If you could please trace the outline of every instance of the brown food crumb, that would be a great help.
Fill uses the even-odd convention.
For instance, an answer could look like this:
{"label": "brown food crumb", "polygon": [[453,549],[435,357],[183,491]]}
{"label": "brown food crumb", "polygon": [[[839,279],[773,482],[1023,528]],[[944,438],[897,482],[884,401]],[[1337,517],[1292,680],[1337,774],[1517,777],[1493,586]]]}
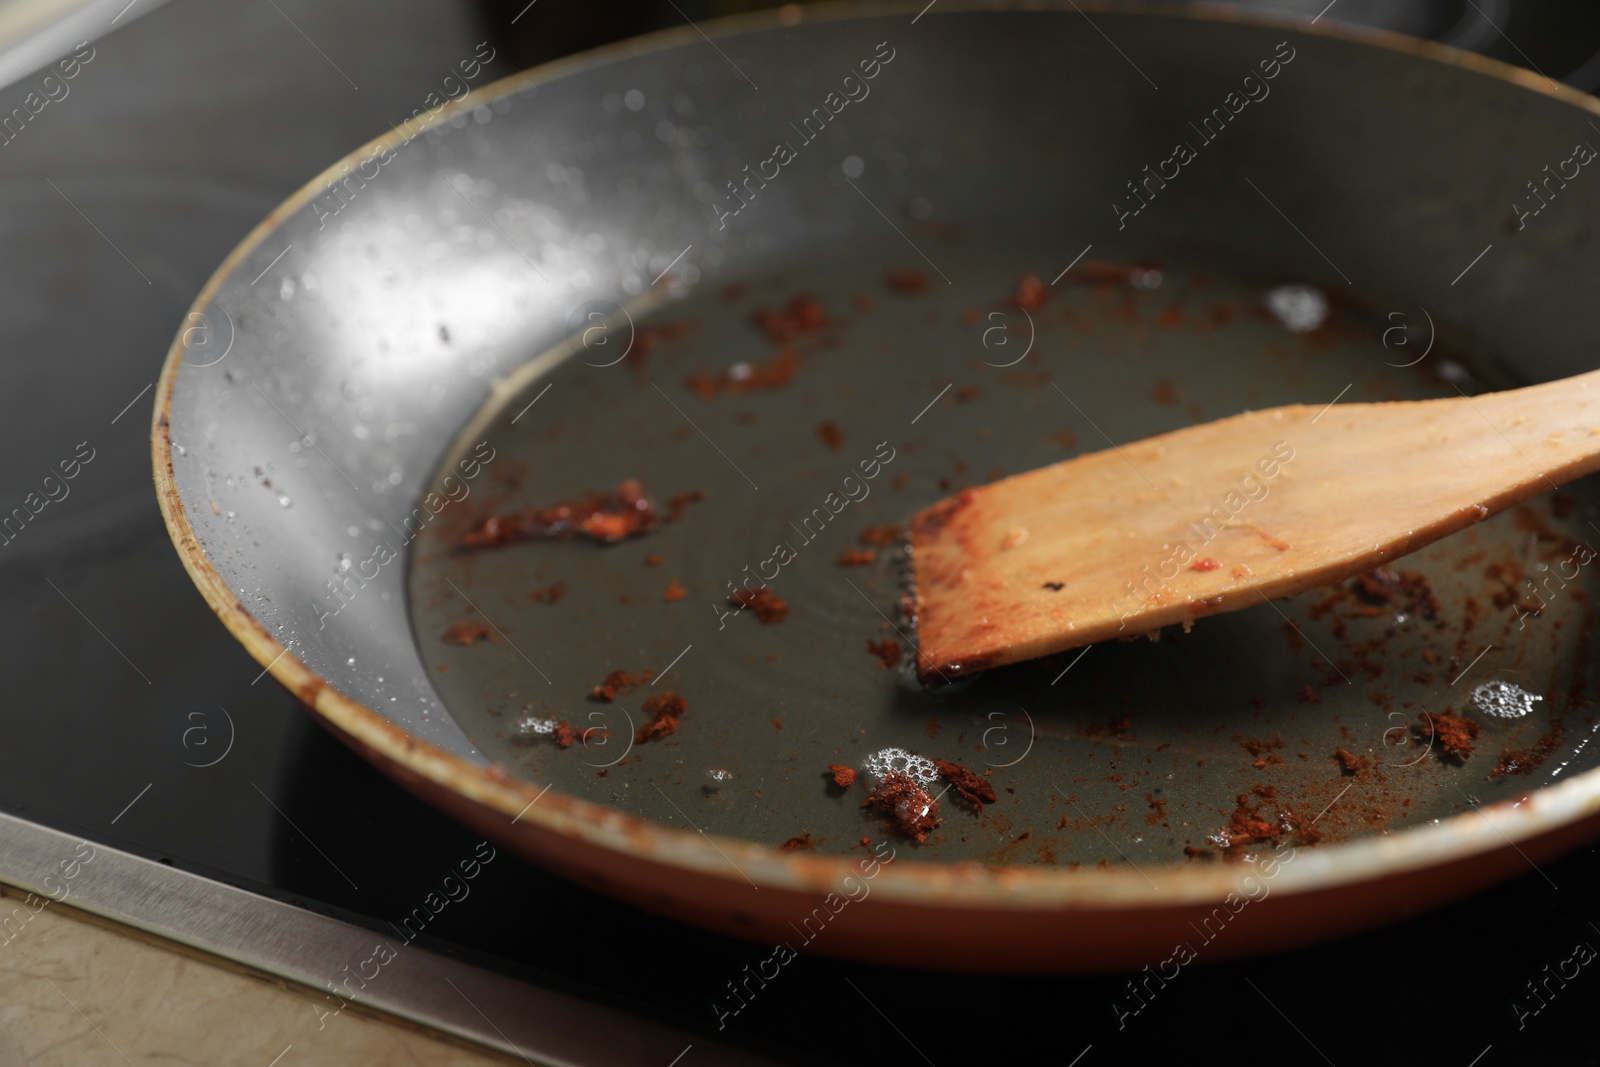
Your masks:
{"label": "brown food crumb", "polygon": [[797,358],[790,352],[784,351],[765,361],[757,362],[741,361],[714,375],[696,371],[685,379],[685,386],[702,398],[709,400],[722,393],[739,394],[758,390],[780,388],[789,384],[797,368]]}
{"label": "brown food crumb", "polygon": [[1186,845],[1183,850],[1185,855],[1190,858],[1199,858],[1209,856],[1211,852],[1207,849]]}
{"label": "brown food crumb", "polygon": [[590,699],[602,702],[612,702],[619,695],[630,691],[640,685],[647,683],[653,676],[652,672],[646,671],[637,676],[620,669],[609,673],[603,682],[591,688]]}
{"label": "brown food crumb", "polygon": [[1147,287],[1160,276],[1153,264],[1126,264],[1097,260],[1087,260],[1066,273],[1066,280],[1102,284],[1126,284]]}
{"label": "brown food crumb", "polygon": [[971,327],[978,324],[982,318],[979,309],[975,307],[968,307],[961,312],[959,319],[961,326]]}
{"label": "brown food crumb", "polygon": [[645,566],[650,567],[659,566],[664,560],[661,555],[652,553],[645,556],[643,561]]}
{"label": "brown food crumb", "polygon": [[555,604],[563,598],[566,590],[566,583],[557,581],[547,586],[536,588],[529,593],[529,598],[534,601]]}
{"label": "brown food crumb", "polygon": [[[1158,403],[1169,406],[1176,405],[1181,400],[1180,396],[1170,380],[1166,379],[1158,379],[1153,392],[1153,399]],[[1164,321],[1165,313],[1163,313],[1163,325],[1169,325]]]}
{"label": "brown food crumb", "polygon": [[831,420],[825,420],[817,426],[817,434],[830,450],[836,450],[843,444],[843,435],[836,423]]}
{"label": "brown food crumb", "polygon": [[701,502],[706,498],[706,491],[697,489],[681,492],[668,499],[667,506],[668,510],[667,521],[674,522],[680,519],[689,504]]}
{"label": "brown food crumb", "polygon": [[887,288],[903,295],[914,295],[922,292],[927,288],[928,278],[924,273],[913,268],[887,270],[882,279]]}
{"label": "brown food crumb", "polygon": [[1189,568],[1195,571],[1206,572],[1218,569],[1221,565],[1214,559],[1207,557],[1196,560]]}
{"label": "brown food crumb", "polygon": [[855,769],[845,765],[835,764],[828,764],[829,769],[832,774],[834,784],[847,790],[855,781],[858,773]]}
{"label": "brown food crumb", "polygon": [[1237,797],[1236,808],[1229,823],[1224,832],[1229,850],[1262,841],[1274,841],[1278,835],[1276,828],[1260,814],[1259,809],[1250,806],[1248,796],[1242,794]]}
{"label": "brown food crumb", "polygon": [[1499,777],[1510,774],[1528,774],[1541,765],[1562,742],[1565,732],[1564,727],[1557,725],[1553,730],[1542,737],[1530,749],[1519,751],[1508,750],[1504,752],[1490,776]]}
{"label": "brown food crumb", "polygon": [[462,622],[450,626],[442,636],[443,642],[450,645],[467,646],[486,640],[497,644],[500,638],[486,625]]}
{"label": "brown food crumb", "polygon": [[816,843],[808,831],[804,831],[801,835],[788,839],[779,847],[784,852],[806,851],[815,851]]}
{"label": "brown food crumb", "polygon": [[869,654],[877,658],[881,667],[885,669],[892,669],[900,662],[902,654],[901,646],[895,641],[889,638],[879,641],[867,639],[866,644]]}
{"label": "brown food crumb", "polygon": [[564,720],[558,720],[555,724],[552,734],[553,739],[559,748],[568,749],[578,738],[578,731]]}
{"label": "brown food crumb", "polygon": [[644,495],[640,482],[629,480],[607,495],[592,493],[585,497],[544,508],[531,506],[507,515],[491,516],[475,524],[462,534],[456,545],[457,551],[494,547],[537,538],[583,538],[607,545],[652,532],[661,526],[662,520]]}
{"label": "brown food crumb", "polygon": [[740,589],[729,595],[728,602],[742,609],[747,607],[753,609],[759,621],[764,624],[782,621],[789,609],[788,603],[778,597],[770,588],[764,587],[756,590]]}
{"label": "brown food crumb", "polygon": [[892,524],[868,528],[859,535],[859,541],[864,544],[882,547],[890,547],[896,544],[904,535],[904,527],[897,524]]}
{"label": "brown food crumb", "polygon": [[658,343],[677,339],[690,331],[693,327],[692,321],[663,322],[638,331],[630,353],[633,358],[633,365],[636,370],[641,370],[646,366],[649,356]]}
{"label": "brown food crumb", "polygon": [[1406,571],[1396,572],[1387,568],[1379,568],[1361,575],[1354,581],[1352,588],[1359,599],[1374,605],[1387,605],[1399,601],[1402,611],[1431,620],[1438,618],[1440,606],[1426,578],[1419,573]]}
{"label": "brown food crumb", "polygon": [[1280,811],[1280,836],[1292,835],[1296,843],[1306,845],[1314,845],[1321,840],[1324,833],[1302,817],[1286,811]]}
{"label": "brown food crumb", "polygon": [[1415,728],[1424,741],[1437,741],[1443,752],[1464,759],[1473,752],[1474,742],[1480,731],[1478,722],[1456,715],[1448,710],[1436,715],[1422,713],[1419,717],[1419,723]]}
{"label": "brown food crumb", "polygon": [[1343,748],[1339,747],[1334,750],[1333,756],[1339,763],[1343,774],[1354,776],[1363,773],[1369,765],[1369,760],[1363,757],[1358,756]]}
{"label": "brown food crumb", "polygon": [[1275,752],[1285,745],[1280,736],[1269,742],[1258,739],[1246,739],[1234,734],[1234,738],[1254,759],[1253,766],[1258,769],[1283,762],[1280,756]]}
{"label": "brown food crumb", "polygon": [[897,771],[886,774],[880,783],[869,795],[862,806],[883,812],[901,833],[921,843],[939,823],[937,802],[907,775]]}
{"label": "brown food crumb", "polygon": [[640,709],[652,718],[636,730],[635,743],[641,743],[664,737],[676,732],[686,708],[686,701],[676,693],[657,693],[646,700]]}
{"label": "brown food crumb", "polygon": [[1039,277],[1029,274],[1020,279],[1017,289],[1012,298],[1013,303],[1019,308],[1029,311],[1041,310],[1049,298],[1049,288]]}
{"label": "brown food crumb", "polygon": [[663,594],[663,602],[674,602],[685,598],[688,594],[687,589],[675,578],[669,584]]}
{"label": "brown food crumb", "polygon": [[817,332],[827,324],[827,317],[822,305],[815,297],[801,295],[795,297],[782,309],[760,308],[752,314],[752,321],[774,344],[783,344],[796,338]]}
{"label": "brown food crumb", "polygon": [[859,566],[868,565],[874,562],[876,558],[876,552],[870,548],[862,550],[848,550],[840,554],[835,561],[838,566]]}
{"label": "brown food crumb", "polygon": [[783,728],[783,720],[774,717],[771,721],[776,730],[781,731]]}
{"label": "brown food crumb", "polygon": [[947,781],[958,794],[975,804],[986,804],[995,802],[996,794],[992,785],[969,769],[955,763],[934,758],[932,761],[941,777]]}
{"label": "brown food crumb", "polygon": [[1076,434],[1070,430],[1062,430],[1049,435],[1048,439],[1054,442],[1064,449],[1073,449],[1080,443]]}

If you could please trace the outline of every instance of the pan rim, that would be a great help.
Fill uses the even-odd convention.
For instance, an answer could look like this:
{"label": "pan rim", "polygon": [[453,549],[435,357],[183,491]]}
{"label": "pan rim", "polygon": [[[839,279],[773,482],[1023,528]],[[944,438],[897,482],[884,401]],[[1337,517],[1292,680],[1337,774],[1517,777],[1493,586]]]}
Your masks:
{"label": "pan rim", "polygon": [[[656,823],[513,777],[494,764],[476,764],[420,739],[330,684],[285,647],[238,601],[199,543],[175,483],[168,416],[184,353],[181,330],[170,347],[157,384],[151,435],[154,482],[164,524],[190,578],[235,640],[337,736],[389,770],[398,770],[516,822],[608,851],[620,858],[673,867],[730,883],[822,893],[858,872],[856,859],[784,853],[776,846]],[[907,858],[888,865],[874,879],[874,896],[886,904],[1006,911],[1129,911],[1219,901],[1256,870],[1253,864],[1182,863],[1074,870],[1031,866],[991,866],[974,862],[936,863]],[[1501,851],[1600,814],[1600,768],[1510,799],[1421,825],[1304,850],[1274,876],[1276,893],[1299,895],[1390,878]],[[621,59],[663,52],[687,43],[767,29],[915,14],[922,4],[916,0],[868,5],[834,3],[753,13],[662,30],[544,64],[500,79],[359,146],[312,178],[258,223],[214,271],[190,307],[202,314],[252,251],[354,164],[496,99]],[[1490,77],[1580,108],[1600,119],[1600,99],[1496,59],[1384,30],[1262,15],[1214,4],[1115,3],[1110,0],[991,2],[947,0],[939,14],[1053,11],[1187,19],[1274,28],[1396,52]]]}

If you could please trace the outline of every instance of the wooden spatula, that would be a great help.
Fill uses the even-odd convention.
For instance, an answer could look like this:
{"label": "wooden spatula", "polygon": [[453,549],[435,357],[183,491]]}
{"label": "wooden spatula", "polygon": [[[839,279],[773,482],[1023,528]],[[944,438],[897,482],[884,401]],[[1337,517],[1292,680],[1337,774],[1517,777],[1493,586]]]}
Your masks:
{"label": "wooden spatula", "polygon": [[917,600],[918,673],[934,684],[978,671],[1256,605],[1374,569],[1528,498],[1600,468],[1600,371],[1562,380],[1501,393],[1413,402],[1281,407],[1232,417],[1086,455],[959,493],[915,515],[910,526]]}

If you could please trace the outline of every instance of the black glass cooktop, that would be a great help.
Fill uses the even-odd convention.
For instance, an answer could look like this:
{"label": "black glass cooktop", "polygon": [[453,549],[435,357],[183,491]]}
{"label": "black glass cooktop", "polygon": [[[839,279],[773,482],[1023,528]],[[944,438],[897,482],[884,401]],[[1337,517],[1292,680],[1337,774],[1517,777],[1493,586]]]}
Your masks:
{"label": "black glass cooktop", "polygon": [[[150,388],[193,295],[235,242],[283,196],[329,161],[412,110],[444,66],[485,38],[508,42],[499,5],[281,3],[299,29],[265,9],[179,0],[99,44],[72,90],[0,156],[0,516],[0,656],[7,685],[0,717],[0,807],[48,825],[380,930],[403,914],[473,847],[475,838],[389,782],[324,732],[224,631],[185,576],[157,513],[149,475]],[[470,904],[444,910],[421,939],[433,948],[724,1037],[739,1035],[795,1061],[985,1062],[1043,1055],[1063,1064],[1231,1049],[1306,1062],[1421,1057],[1431,1063],[1523,1062],[1559,1051],[1562,1062],[1594,1062],[1586,1012],[1600,979],[1572,966],[1576,945],[1600,945],[1600,850],[1591,847],[1490,893],[1381,931],[1259,961],[1205,967],[1131,996],[1127,976],[1021,979],[931,975],[799,958],[720,1030],[713,1000],[770,951],[643,915],[507,858],[474,882]],[[1600,45],[1595,13],[1583,5],[1482,3],[1534,62],[1580,71]],[[672,18],[642,4],[639,29]],[[0,92],[0,112],[28,91],[25,84]],[[195,94],[207,77],[238,91]],[[1481,47],[1508,51],[1498,29]]]}

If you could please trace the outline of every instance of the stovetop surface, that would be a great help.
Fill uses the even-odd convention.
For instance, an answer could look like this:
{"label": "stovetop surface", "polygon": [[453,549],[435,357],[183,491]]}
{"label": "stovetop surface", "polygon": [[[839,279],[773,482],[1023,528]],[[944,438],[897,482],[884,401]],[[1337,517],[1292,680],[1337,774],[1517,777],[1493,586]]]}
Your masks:
{"label": "stovetop surface", "polygon": [[[66,98],[50,105],[0,156],[0,441],[0,515],[21,504],[65,460],[93,453],[67,487],[0,543],[0,659],[8,685],[0,722],[0,808],[61,829],[379,930],[409,912],[474,845],[476,838],[378,774],[320,728],[226,633],[186,577],[157,513],[149,472],[150,387],[192,297],[233,245],[289,191],[346,151],[412,111],[448,68],[509,17],[497,4],[447,9],[412,3],[215,5],[179,0],[99,44]],[[1553,983],[1527,995],[1583,943],[1600,946],[1600,849],[1591,847],[1499,889],[1406,923],[1322,947],[1181,974],[1135,1008],[1122,976],[1024,979],[933,975],[799,958],[720,1030],[711,1002],[770,951],[645,915],[514,861],[493,864],[461,905],[441,912],[421,941],[434,949],[725,1037],[737,1035],[794,1060],[925,1059],[933,1063],[1012,1058],[1176,1054],[1243,1032],[1253,1046],[1305,1061],[1426,1056],[1429,1062],[1490,1063],[1562,1049],[1565,1063],[1594,1061],[1582,1028],[1592,994]],[[1555,76],[1585,69],[1600,44],[1600,17],[1583,6],[1527,5],[1523,24],[1489,3],[1483,8]],[[1437,4],[1421,32],[1460,31]],[[26,83],[0,92],[0,112],[27,93]],[[1481,46],[1511,52],[1498,30]],[[638,30],[663,17],[646,3]]]}

